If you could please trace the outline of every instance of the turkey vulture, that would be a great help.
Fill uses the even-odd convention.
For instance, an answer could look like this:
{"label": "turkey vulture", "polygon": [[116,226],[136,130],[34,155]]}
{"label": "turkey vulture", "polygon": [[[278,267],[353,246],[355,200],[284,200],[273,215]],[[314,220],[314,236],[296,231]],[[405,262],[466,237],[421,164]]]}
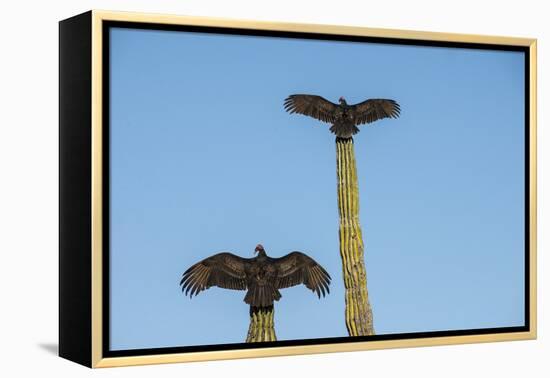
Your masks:
{"label": "turkey vulture", "polygon": [[333,103],[320,96],[304,94],[294,94],[286,98],[284,102],[284,107],[287,112],[291,113],[297,113],[309,116],[324,122],[332,124],[330,131],[340,138],[346,139],[351,137],[359,131],[358,125],[369,123],[385,118],[397,118],[400,113],[400,106],[396,101],[389,99],[370,99],[354,105],[348,105],[344,98],[340,96],[339,105]]}
{"label": "turkey vulture", "polygon": [[243,258],[228,252],[218,253],[195,264],[185,271],[180,282],[183,291],[191,297],[212,286],[216,286],[227,289],[240,290],[248,290],[243,301],[255,307],[268,307],[281,298],[279,290],[303,283],[307,288],[317,293],[318,297],[329,293],[330,276],[327,271],[306,254],[296,251],[279,258],[272,258],[267,255],[262,245],[258,244],[255,249],[256,257],[252,258]]}

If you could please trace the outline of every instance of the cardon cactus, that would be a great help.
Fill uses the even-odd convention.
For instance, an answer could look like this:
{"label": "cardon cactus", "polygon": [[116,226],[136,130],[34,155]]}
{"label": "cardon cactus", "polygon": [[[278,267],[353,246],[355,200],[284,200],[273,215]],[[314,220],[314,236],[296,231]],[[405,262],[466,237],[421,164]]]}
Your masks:
{"label": "cardon cactus", "polygon": [[364,257],[364,246],[359,218],[359,194],[353,138],[336,138],[337,162],[337,183],[339,218],[339,237],[345,287],[345,309],[346,325],[350,336],[374,335],[374,331],[372,310],[370,305],[367,287],[367,278]]}
{"label": "cardon cactus", "polygon": [[255,342],[276,341],[276,336],[274,326],[274,306],[264,307],[258,307],[250,306],[250,323],[248,332],[246,342]]}

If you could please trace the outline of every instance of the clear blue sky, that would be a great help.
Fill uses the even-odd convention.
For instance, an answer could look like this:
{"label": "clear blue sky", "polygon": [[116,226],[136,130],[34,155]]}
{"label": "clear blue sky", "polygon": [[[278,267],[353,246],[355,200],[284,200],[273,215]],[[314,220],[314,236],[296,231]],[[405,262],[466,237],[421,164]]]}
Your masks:
{"label": "clear blue sky", "polygon": [[330,296],[320,300],[303,286],[282,290],[282,299],[276,303],[276,333],[280,340],[347,336],[344,321],[344,293],[339,252],[334,137],[325,125],[306,117],[284,113],[283,98],[292,93],[319,94],[334,102],[342,95],[352,104],[370,98],[393,98],[401,104],[402,116],[396,120],[384,120],[362,128],[355,140],[361,203],[360,218],[365,238],[368,282],[377,334],[515,326],[523,325],[524,214],[523,54],[510,52],[233,36],[114,28],[111,37],[111,346],[112,350],[243,342],[248,328],[248,307],[243,301],[245,292],[212,288],[191,299],[182,295],[178,284],[183,271],[192,264],[221,250],[252,258],[255,245],[261,242],[271,256],[281,256],[293,250],[304,251],[325,267],[333,277]]}

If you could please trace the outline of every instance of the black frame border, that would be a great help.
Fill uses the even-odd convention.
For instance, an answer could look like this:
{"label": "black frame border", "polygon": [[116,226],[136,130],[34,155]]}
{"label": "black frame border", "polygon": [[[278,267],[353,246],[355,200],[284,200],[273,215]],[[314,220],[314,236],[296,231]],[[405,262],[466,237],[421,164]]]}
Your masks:
{"label": "black frame border", "polygon": [[92,12],[87,12],[59,22],[59,221],[59,249],[58,253],[59,301],[59,319],[58,326],[59,356],[90,367],[92,363],[91,356],[92,319],[91,286],[91,245],[92,241],[91,228],[92,210],[91,168],[92,160],[91,122],[92,82],[91,74],[92,56]]}
{"label": "black frame border", "polygon": [[[102,65],[103,147],[103,215],[102,224],[103,232],[102,251],[103,255],[102,316],[102,358],[216,351],[273,347],[340,344],[354,342],[370,342],[375,341],[416,339],[457,336],[486,335],[530,331],[530,184],[530,121],[531,83],[530,48],[525,46],[425,40],[388,37],[374,37],[302,32],[277,31],[222,27],[166,24],[123,21],[102,21],[102,28]],[[110,267],[109,263],[110,231],[110,98],[110,28],[118,28],[234,35],[353,42],[419,46],[524,52],[524,101],[525,134],[524,139],[525,179],[524,194],[525,198],[524,231],[525,246],[524,309],[525,326],[423,332],[413,333],[402,333],[366,336],[325,338],[255,343],[239,343],[121,350],[110,350]]]}

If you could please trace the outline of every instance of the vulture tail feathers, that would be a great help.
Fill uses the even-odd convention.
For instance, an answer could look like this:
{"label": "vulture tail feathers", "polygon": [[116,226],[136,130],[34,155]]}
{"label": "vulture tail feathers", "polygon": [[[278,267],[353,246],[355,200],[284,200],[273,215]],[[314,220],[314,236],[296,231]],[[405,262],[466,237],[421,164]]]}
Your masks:
{"label": "vulture tail feathers", "polygon": [[249,288],[246,295],[245,294],[244,302],[252,306],[259,307],[265,307],[273,305],[273,301],[278,301],[281,297],[280,292],[274,286],[270,285],[254,285]]}

